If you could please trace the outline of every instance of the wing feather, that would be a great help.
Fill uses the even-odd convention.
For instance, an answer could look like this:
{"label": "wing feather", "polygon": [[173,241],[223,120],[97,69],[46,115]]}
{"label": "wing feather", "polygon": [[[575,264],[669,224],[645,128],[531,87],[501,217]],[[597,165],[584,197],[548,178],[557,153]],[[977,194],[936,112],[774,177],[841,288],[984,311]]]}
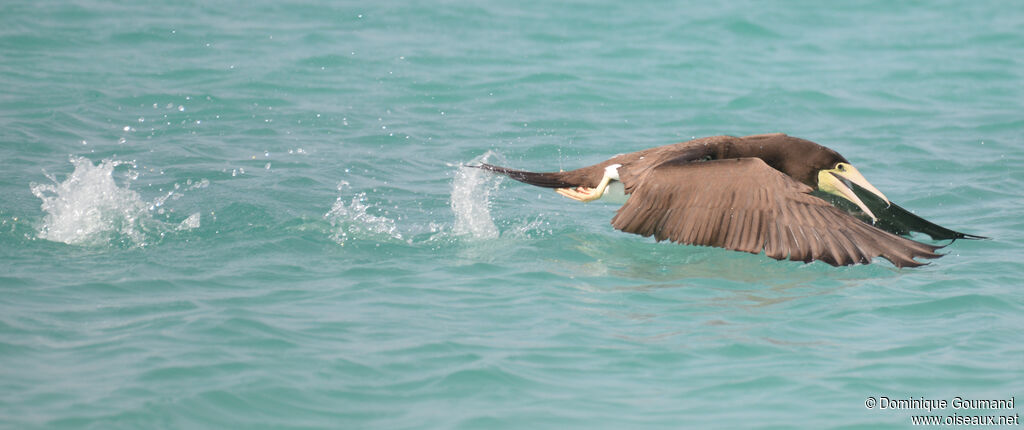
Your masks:
{"label": "wing feather", "polygon": [[764,252],[771,258],[810,262],[816,259],[836,266],[870,262],[873,257],[883,257],[899,267],[922,265],[914,258],[937,258],[936,247],[894,235],[865,223],[811,194],[811,188],[790,178],[755,157],[690,163],[669,162],[634,170],[626,166],[619,169],[620,177],[630,197],[613,218],[612,225],[622,231],[685,244],[712,246],[754,253]]}

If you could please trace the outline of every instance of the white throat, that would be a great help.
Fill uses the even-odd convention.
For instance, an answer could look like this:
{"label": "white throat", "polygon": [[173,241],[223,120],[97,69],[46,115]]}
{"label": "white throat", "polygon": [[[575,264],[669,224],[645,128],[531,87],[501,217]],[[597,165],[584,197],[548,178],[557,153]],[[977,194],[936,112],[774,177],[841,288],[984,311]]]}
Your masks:
{"label": "white throat", "polygon": [[605,167],[605,177],[610,178],[611,180],[606,187],[600,199],[602,201],[612,203],[622,204],[626,202],[629,196],[625,194],[624,186],[620,180],[618,169],[622,164],[613,164]]}

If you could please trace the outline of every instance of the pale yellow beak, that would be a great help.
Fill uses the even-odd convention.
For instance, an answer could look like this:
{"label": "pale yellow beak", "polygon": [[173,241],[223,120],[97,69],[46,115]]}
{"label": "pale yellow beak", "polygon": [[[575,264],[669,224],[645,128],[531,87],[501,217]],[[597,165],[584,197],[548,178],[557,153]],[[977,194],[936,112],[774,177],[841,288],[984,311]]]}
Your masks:
{"label": "pale yellow beak", "polygon": [[818,174],[818,186],[819,190],[844,198],[855,204],[863,211],[870,216],[873,221],[877,221],[876,217],[856,194],[842,180],[846,180],[856,184],[874,194],[890,205],[890,201],[879,190],[869,183],[859,171],[851,165],[846,163],[838,163],[835,168],[828,170],[821,170]]}

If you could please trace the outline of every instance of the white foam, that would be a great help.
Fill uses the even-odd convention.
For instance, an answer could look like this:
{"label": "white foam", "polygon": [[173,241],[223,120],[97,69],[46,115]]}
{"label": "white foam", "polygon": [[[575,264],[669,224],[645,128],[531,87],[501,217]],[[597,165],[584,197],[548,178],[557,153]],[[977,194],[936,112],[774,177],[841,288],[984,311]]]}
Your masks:
{"label": "white foam", "polygon": [[[403,236],[394,220],[385,216],[372,214],[373,206],[367,203],[367,196],[365,192],[360,192],[348,200],[340,196],[336,200],[332,207],[324,216],[330,223],[333,231],[331,237],[338,244],[344,246],[346,242],[356,237],[365,237],[380,236],[397,240],[403,240]],[[339,193],[350,187],[348,181],[342,181],[337,186]]]}
{"label": "white foam", "polygon": [[[492,191],[496,190],[499,181],[496,176],[481,169],[461,166],[456,171],[452,186],[450,205],[455,216],[453,231],[456,235],[466,235],[483,239],[499,237],[499,231],[490,215],[490,203],[489,198]],[[474,159],[472,163],[479,163],[484,161],[493,153],[489,151],[483,155]]]}
{"label": "white foam", "polygon": [[189,230],[194,229],[200,227],[201,217],[199,212],[195,212],[188,217],[179,224],[177,228],[179,230]]}
{"label": "white foam", "polygon": [[[31,183],[30,188],[33,194],[42,200],[41,208],[46,214],[37,236],[46,240],[71,244],[94,244],[120,240],[135,245],[145,245],[150,234],[162,235],[165,231],[194,229],[200,226],[200,213],[194,213],[179,224],[170,224],[153,219],[153,213],[164,214],[163,206],[167,199],[180,197],[183,191],[205,187],[210,183],[205,179],[195,183],[189,181],[184,189],[175,183],[175,189],[149,203],[145,202],[138,193],[130,189],[131,182],[139,177],[134,163],[116,160],[102,160],[97,166],[84,157],[71,157],[70,161],[75,170],[62,181],[52,175],[46,174],[52,183],[46,184]],[[130,166],[122,186],[115,181],[115,168],[124,165]]]}

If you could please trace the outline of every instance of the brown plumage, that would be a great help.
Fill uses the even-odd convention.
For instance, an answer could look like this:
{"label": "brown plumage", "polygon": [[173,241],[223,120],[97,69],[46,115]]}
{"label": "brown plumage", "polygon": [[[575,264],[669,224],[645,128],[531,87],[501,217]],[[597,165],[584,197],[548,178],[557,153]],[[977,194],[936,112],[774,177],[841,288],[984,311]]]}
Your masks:
{"label": "brown plumage", "polygon": [[[627,199],[611,221],[613,227],[622,231],[684,244],[711,246],[753,253],[763,252],[771,258],[809,262],[819,260],[832,265],[868,264],[875,257],[883,257],[898,267],[912,267],[922,265],[914,258],[938,258],[938,247],[910,240],[868,224],[876,218],[868,203],[875,206],[874,213],[890,206],[890,202],[872,186],[837,152],[815,143],[781,134],[742,137],[716,136],[619,155],[596,165],[565,172],[536,173],[483,164],[477,167],[503,174],[519,181],[538,186],[558,189],[559,193],[582,202],[606,197],[609,183],[620,181]],[[901,219],[900,228],[910,231],[924,231],[936,238],[977,238],[934,225],[898,208],[914,220]],[[814,191],[823,191],[850,201],[861,209],[843,210],[814,195]],[[948,237],[934,234],[935,228],[948,233]],[[925,223],[934,230],[924,230]]]}

